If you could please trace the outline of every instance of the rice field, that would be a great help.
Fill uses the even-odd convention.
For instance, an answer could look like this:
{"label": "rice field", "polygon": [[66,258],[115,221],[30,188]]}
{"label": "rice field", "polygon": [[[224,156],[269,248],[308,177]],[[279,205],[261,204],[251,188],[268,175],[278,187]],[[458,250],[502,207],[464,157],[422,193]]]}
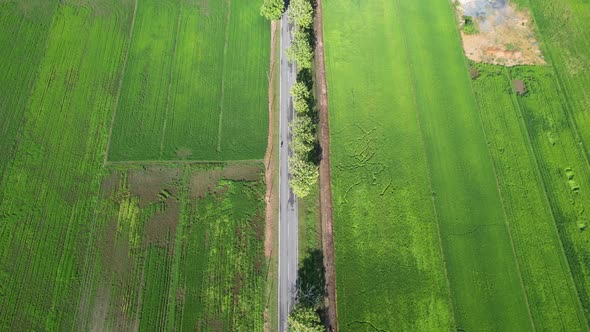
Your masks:
{"label": "rice field", "polygon": [[[261,163],[202,163],[200,167],[188,163],[166,162],[173,159],[260,159],[266,146],[267,96],[266,80],[268,28],[252,3],[209,2],[212,7],[205,11],[205,2],[184,0],[160,2],[147,0],[45,1],[0,0],[0,95],[0,273],[0,329],[24,331],[41,330],[195,330],[260,330],[264,322],[266,267],[261,236],[264,232],[264,187]],[[210,118],[216,127],[211,146],[200,145],[211,133],[199,131],[198,126],[208,126],[198,117]],[[201,85],[221,87],[226,75],[225,100],[209,97]],[[222,53],[192,56],[209,48],[193,41],[206,36]],[[209,72],[211,57],[226,54],[226,70]],[[210,36],[206,27],[227,16],[232,18],[219,24],[225,32]],[[105,164],[108,147],[129,164]],[[133,161],[162,157],[159,169]],[[206,112],[223,104],[227,119],[220,121],[219,112]],[[252,35],[238,40],[237,32],[252,26]],[[220,141],[218,128],[232,135]],[[150,129],[157,139],[143,141]],[[163,122],[171,133],[163,140]],[[195,103],[208,103],[208,107],[196,107]],[[134,128],[122,137],[119,131]],[[172,21],[172,32],[165,30]],[[182,39],[175,42],[178,30]],[[129,110],[140,111],[143,118]]]}

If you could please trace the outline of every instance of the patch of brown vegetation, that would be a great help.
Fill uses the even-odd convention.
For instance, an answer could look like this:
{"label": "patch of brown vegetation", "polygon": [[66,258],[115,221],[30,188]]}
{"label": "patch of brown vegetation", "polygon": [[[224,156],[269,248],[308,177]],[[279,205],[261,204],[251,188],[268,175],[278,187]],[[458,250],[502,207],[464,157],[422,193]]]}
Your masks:
{"label": "patch of brown vegetation", "polygon": [[118,172],[113,172],[107,176],[102,180],[100,190],[100,195],[102,198],[106,198],[112,195],[119,190],[119,184],[120,176]]}
{"label": "patch of brown vegetation", "polygon": [[[519,10],[512,4],[505,1],[467,0],[455,0],[461,28],[464,23],[462,18],[466,13],[466,8],[472,8],[469,6],[478,6],[478,8],[485,8],[485,12],[472,18],[479,32],[475,34],[466,34],[461,31],[464,50],[467,57],[473,61],[508,66],[531,64],[546,64],[534,35],[534,27],[531,21],[530,14],[525,10]],[[466,14],[470,14],[469,9]],[[487,4],[479,4],[485,2]]]}
{"label": "patch of brown vegetation", "polygon": [[196,171],[192,173],[190,179],[189,184],[189,195],[191,199],[197,199],[204,198],[207,192],[212,191],[223,177],[223,173],[221,169],[217,169],[215,170],[210,170]]}
{"label": "patch of brown vegetation", "polygon": [[515,92],[519,95],[523,95],[526,94],[527,91],[525,83],[523,80],[514,80],[513,83],[514,88]]}
{"label": "patch of brown vegetation", "polygon": [[[143,236],[144,237],[142,242],[148,245],[155,245],[161,248],[173,247],[174,243],[169,243],[170,239],[173,239],[176,233],[176,228],[178,224],[180,215],[180,205],[178,200],[174,198],[171,198],[162,203],[162,210],[155,213],[152,219],[147,222],[144,229]],[[169,254],[174,251],[169,250]]]}
{"label": "patch of brown vegetation", "polygon": [[180,182],[181,169],[177,168],[167,168],[154,166],[141,169],[135,169],[129,170],[127,183],[129,190],[132,194],[140,197],[139,205],[142,209],[151,203],[158,202],[160,199],[159,193],[164,189],[169,191],[172,195],[176,195],[178,190],[174,183]]}
{"label": "patch of brown vegetation", "polygon": [[236,181],[258,181],[262,172],[261,165],[248,165],[232,164],[228,164],[223,170],[223,177],[226,179]]}

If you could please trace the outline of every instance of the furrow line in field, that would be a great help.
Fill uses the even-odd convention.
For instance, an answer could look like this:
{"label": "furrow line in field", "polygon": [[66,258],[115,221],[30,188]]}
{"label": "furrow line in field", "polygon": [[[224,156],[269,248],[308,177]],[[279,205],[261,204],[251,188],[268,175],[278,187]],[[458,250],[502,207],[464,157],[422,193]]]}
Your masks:
{"label": "furrow line in field", "polygon": [[[571,294],[575,298],[578,305],[583,308],[576,282],[573,276],[561,237],[561,236],[557,227],[557,222],[553,205],[550,200],[546,185],[542,174],[537,155],[535,152],[528,128],[527,127],[521,105],[517,97],[513,93],[512,97],[514,105],[518,112],[520,121],[519,122],[521,127],[524,132],[526,140],[526,145],[533,160],[534,161],[536,178],[539,179],[539,183],[541,187],[545,202],[549,208],[553,221],[553,230],[560,247],[562,256],[566,264],[566,273],[574,286],[575,294]],[[513,79],[513,78],[509,70],[503,70],[510,83]],[[581,324],[588,327],[588,322],[584,319],[582,319]]]}
{"label": "furrow line in field", "polygon": [[226,22],[224,38],[223,61],[221,77],[221,91],[220,98],[219,115],[217,135],[217,145],[216,149],[218,156],[221,151],[222,130],[223,114],[224,105],[225,87],[225,79],[227,60],[227,54],[229,34],[230,27],[231,13],[231,0],[227,0],[228,10],[226,16]]}
{"label": "furrow line in field", "polygon": [[132,41],[138,4],[139,0],[135,0],[132,15],[127,45],[120,74],[119,76],[117,93],[115,97],[114,108],[111,119],[107,140],[107,144],[106,149],[104,152],[104,156],[103,165],[106,165],[110,146],[115,119],[117,113],[122,86],[126,70],[127,61],[128,59]]}
{"label": "furrow line in field", "polygon": [[159,154],[160,158],[162,158],[167,125],[170,106],[170,102],[172,91],[174,72],[174,68],[177,51],[178,42],[178,38],[180,30],[183,5],[183,1],[181,0],[179,4],[178,15],[177,20],[177,24],[173,49],[171,57],[170,71],[169,76],[169,81],[167,95],[166,106],[164,114],[163,126],[162,131],[160,143],[160,149]]}

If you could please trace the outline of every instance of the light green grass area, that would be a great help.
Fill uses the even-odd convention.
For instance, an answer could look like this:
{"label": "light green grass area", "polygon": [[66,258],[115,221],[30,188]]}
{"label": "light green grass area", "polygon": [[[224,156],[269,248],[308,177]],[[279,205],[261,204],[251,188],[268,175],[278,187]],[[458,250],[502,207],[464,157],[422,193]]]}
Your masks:
{"label": "light green grass area", "polygon": [[449,330],[454,326],[449,291],[445,274],[428,176],[412,92],[409,88],[411,80],[400,21],[396,14],[395,2],[387,1],[360,2],[324,0],[324,18],[327,76],[330,93],[331,155],[334,204],[334,226],[339,326],[342,331],[371,331],[373,326],[379,329],[412,331]]}
{"label": "light green grass area", "polygon": [[[498,66],[473,64],[480,74],[473,84],[484,128],[490,140],[489,147],[497,172],[502,195],[515,244],[516,254],[519,259],[524,282],[529,299],[536,329],[546,331],[580,331],[587,330],[587,324],[557,230],[554,217],[530,142],[518,99],[513,89],[509,70]],[[545,139],[557,143],[559,133],[545,132]],[[529,85],[530,95],[543,92]],[[550,111],[563,114],[563,110],[558,107]],[[535,125],[531,129],[538,130]],[[558,183],[563,185],[563,179]]]}
{"label": "light green grass area", "polygon": [[139,1],[127,67],[125,73],[109,151],[109,160],[174,160],[179,159],[202,160],[233,160],[262,159],[264,152],[268,123],[267,72],[269,53],[269,31],[267,23],[258,13],[258,3],[251,1],[144,0]]}
{"label": "light green grass area", "polygon": [[[448,315],[446,320],[430,325],[430,329],[462,328],[468,330],[529,330],[533,328],[505,210],[499,192],[498,183],[467,72],[455,20],[449,3],[419,1],[364,4],[325,1],[325,25],[331,116],[337,278],[340,326],[347,330],[358,330],[357,321],[371,322],[378,328],[398,328],[405,330],[415,322],[426,323],[436,312]],[[403,259],[408,252],[413,261],[440,262],[436,224],[437,216],[454,307],[438,306],[436,310],[418,310],[418,315],[407,314],[422,298],[406,291],[416,284],[402,279],[400,275],[413,276],[414,282],[425,276],[424,272],[414,268]],[[416,227],[420,232],[420,241],[407,243],[415,235],[406,229],[395,230],[391,225]],[[445,295],[445,275],[440,273],[440,283],[431,283],[427,286]],[[407,302],[389,303],[400,294]],[[425,248],[431,248],[428,256],[415,255]],[[434,294],[420,285],[418,294]],[[435,201],[436,215],[432,211],[431,198]],[[391,271],[378,268],[384,265],[391,267]],[[388,316],[387,322],[374,316]],[[423,240],[431,235],[432,242]],[[454,322],[449,316],[454,311]]]}
{"label": "light green grass area", "polygon": [[[23,79],[37,74],[32,89],[26,102],[25,121],[19,128],[20,138],[11,167],[5,171],[1,190],[3,199],[0,205],[0,279],[2,298],[0,302],[0,326],[17,330],[72,330],[78,314],[78,299],[85,280],[84,265],[90,252],[87,247],[102,170],[102,159],[106,146],[106,139],[118,76],[127,39],[129,7],[118,1],[103,1],[105,7],[88,8],[73,1],[59,3],[52,19],[53,23],[40,47],[47,47],[37,71],[21,73]],[[51,11],[40,11],[36,15],[50,15]],[[103,11],[101,15],[96,14],[99,9]],[[42,28],[39,33],[46,35]]]}

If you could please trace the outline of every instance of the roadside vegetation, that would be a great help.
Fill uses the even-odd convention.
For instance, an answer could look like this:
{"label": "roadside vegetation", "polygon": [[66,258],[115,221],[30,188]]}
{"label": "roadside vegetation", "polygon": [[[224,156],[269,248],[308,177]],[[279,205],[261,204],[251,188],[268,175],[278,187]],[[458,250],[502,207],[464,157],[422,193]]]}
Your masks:
{"label": "roadside vegetation", "polygon": [[294,108],[297,114],[290,126],[293,136],[290,147],[293,154],[289,157],[289,169],[292,175],[290,182],[291,188],[297,196],[302,198],[306,197],[318,181],[318,157],[319,153],[317,137],[317,112],[312,92],[313,86],[312,70],[314,55],[314,32],[313,28],[314,10],[310,0],[294,0],[290,2],[288,13],[289,21],[295,25],[293,42],[287,50],[287,56],[290,61],[296,64],[297,70],[297,80],[290,91],[293,101]]}

